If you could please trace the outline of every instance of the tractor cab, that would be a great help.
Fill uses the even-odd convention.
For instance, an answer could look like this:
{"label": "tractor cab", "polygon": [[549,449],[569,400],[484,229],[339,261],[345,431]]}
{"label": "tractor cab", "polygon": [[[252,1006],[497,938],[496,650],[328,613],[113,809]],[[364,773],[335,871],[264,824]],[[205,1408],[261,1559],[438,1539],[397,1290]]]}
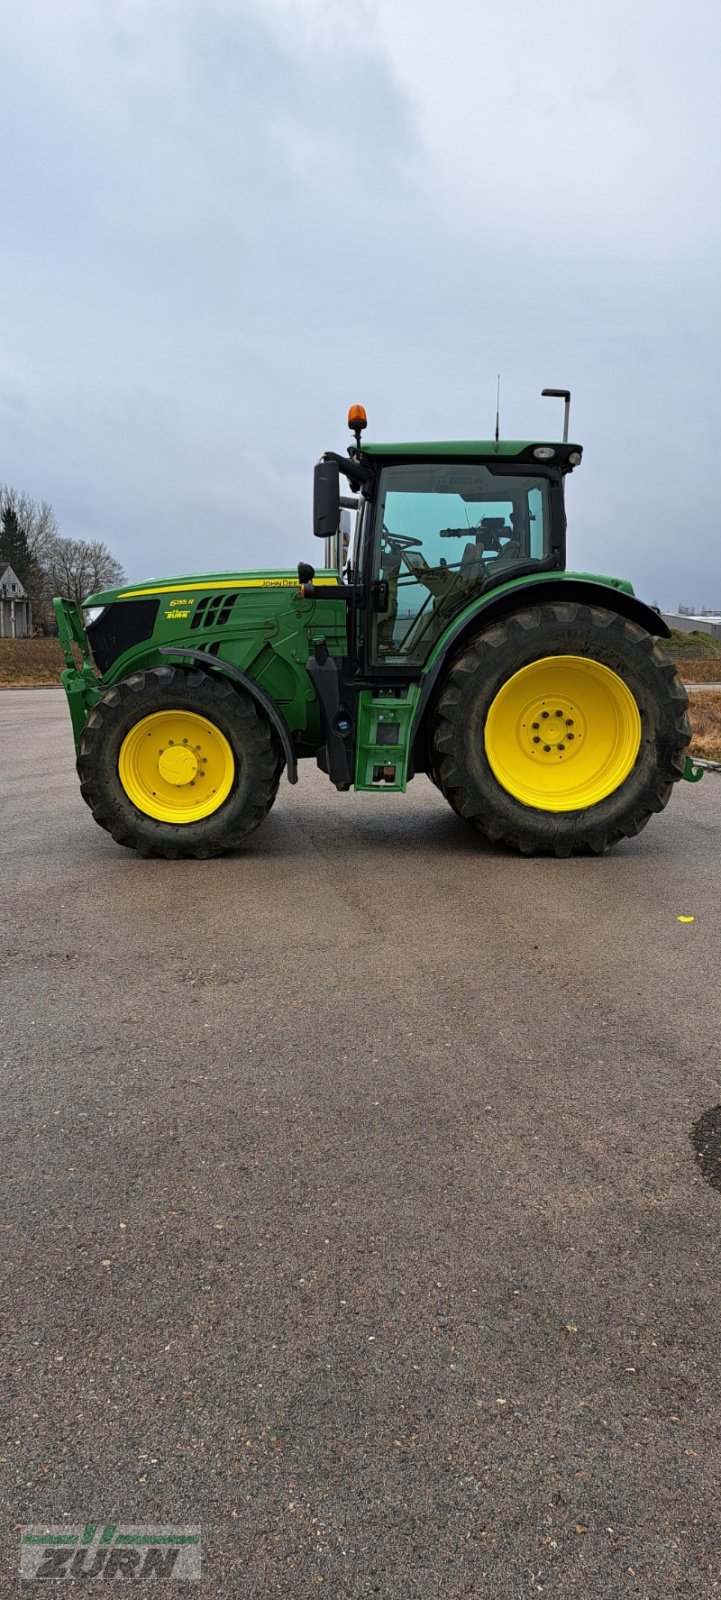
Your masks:
{"label": "tractor cab", "polygon": [[[577,445],[505,441],[360,445],[365,412],[354,406],[348,417],[357,439],[347,458],[328,452],[315,467],[314,532],[326,540],[326,563],[336,568],[362,613],[358,633],[362,638],[363,666],[370,670],[421,669],[451,619],[479,596],[515,579],[565,569],[564,477],[582,458]],[[343,523],[351,509],[356,513],[355,538],[349,547]],[[340,495],[340,475],[357,491],[357,499]]]}

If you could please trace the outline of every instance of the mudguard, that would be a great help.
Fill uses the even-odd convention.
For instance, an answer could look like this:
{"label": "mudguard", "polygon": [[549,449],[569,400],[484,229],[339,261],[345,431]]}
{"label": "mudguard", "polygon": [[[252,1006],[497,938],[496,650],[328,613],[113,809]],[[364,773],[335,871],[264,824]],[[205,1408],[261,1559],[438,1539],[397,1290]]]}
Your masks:
{"label": "mudguard", "polygon": [[614,611],[636,623],[653,637],[670,637],[670,629],[659,613],[624,588],[580,575],[559,574],[536,576],[528,582],[515,582],[481,597],[452,623],[438,642],[423,674],[421,692],[411,732],[412,759],[418,770],[422,770],[422,763],[414,761],[416,750],[422,751],[424,716],[446,662],[469,637],[494,621],[525,606],[551,602],[555,600],[574,601]]}
{"label": "mudguard", "polygon": [[285,758],[288,781],[293,785],[298,782],[297,762],[290,731],[285,720],[272,699],[252,677],[227,661],[211,656],[205,651],[167,645],[159,648],[159,655],[181,662],[185,660],[194,662],[240,684],[263,711],[278,735]]}

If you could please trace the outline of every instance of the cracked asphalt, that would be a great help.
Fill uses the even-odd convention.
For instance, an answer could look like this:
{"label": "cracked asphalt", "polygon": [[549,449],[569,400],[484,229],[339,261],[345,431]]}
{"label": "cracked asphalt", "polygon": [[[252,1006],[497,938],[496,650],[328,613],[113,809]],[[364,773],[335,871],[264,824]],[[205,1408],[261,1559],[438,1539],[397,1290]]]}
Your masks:
{"label": "cracked asphalt", "polygon": [[710,1596],[721,1593],[719,1375],[721,1195],[703,1181],[689,1136],[694,1122],[720,1101],[721,777],[683,786],[642,835],[602,859],[523,860],[477,840],[423,777],[404,796],[338,796],[310,763],[242,853],[210,863],[146,862],[119,848],[93,822],[78,793],[67,710],[60,691],[0,694],[2,1183],[2,1594],[28,1593],[18,1576],[19,1529],[26,1523],[200,1523],[203,1539],[202,1595],[210,1600],[368,1600],[403,1600]]}

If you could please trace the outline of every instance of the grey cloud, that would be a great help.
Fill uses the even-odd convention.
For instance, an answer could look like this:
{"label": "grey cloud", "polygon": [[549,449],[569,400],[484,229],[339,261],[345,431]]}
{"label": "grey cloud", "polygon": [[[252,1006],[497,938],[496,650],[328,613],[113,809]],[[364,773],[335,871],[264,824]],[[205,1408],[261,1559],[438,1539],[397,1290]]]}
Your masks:
{"label": "grey cloud", "polygon": [[[423,106],[435,92],[431,132],[455,116],[449,79],[418,62],[414,80],[401,47],[392,49],[371,8],[336,8],[172,1],[161,7],[76,0],[66,9],[28,0],[3,26],[5,70],[0,125],[4,161],[5,224],[0,269],[4,355],[0,375],[3,477],[54,503],[66,533],[104,537],[136,578],[202,566],[281,564],[314,553],[309,530],[311,466],[322,448],[343,443],[347,403],[363,400],[376,438],[484,436],[492,427],[496,370],[503,372],[502,422],[506,435],[553,434],[559,418],[538,393],[545,383],[569,383],[574,391],[574,427],[587,456],[569,491],[573,562],[629,576],[648,597],[721,600],[715,487],[708,466],[715,444],[719,347],[713,145],[693,129],[678,134],[697,167],[685,170],[670,131],[662,146],[660,101],[687,104],[696,93],[708,121],[710,70],[679,52],[675,81],[657,40],[645,62],[632,38],[619,44],[612,73],[589,72],[581,90],[638,130],[634,158],[648,181],[633,206],[634,184],[625,181],[617,210],[602,149],[582,200],[564,178],[561,142],[556,174],[527,161],[528,131],[519,142],[519,100],[493,105],[498,162],[486,137],[455,160],[451,145],[431,144]],[[550,132],[573,104],[574,83],[558,50],[560,113],[549,103]],[[443,41],[444,17],[439,14],[416,44],[429,54]],[[549,27],[568,6],[549,0]],[[516,5],[518,28],[537,11]]]}

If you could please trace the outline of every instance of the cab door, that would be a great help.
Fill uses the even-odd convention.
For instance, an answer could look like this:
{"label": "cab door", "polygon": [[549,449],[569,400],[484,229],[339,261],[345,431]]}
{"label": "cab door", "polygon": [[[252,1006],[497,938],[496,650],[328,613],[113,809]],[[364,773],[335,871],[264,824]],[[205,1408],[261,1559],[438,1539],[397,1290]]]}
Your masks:
{"label": "cab door", "polygon": [[505,466],[501,472],[482,464],[420,462],[383,468],[378,490],[370,556],[371,596],[379,594],[383,605],[371,604],[369,665],[376,668],[421,668],[451,617],[481,593],[513,576],[515,568],[546,567],[552,562],[546,479]]}

